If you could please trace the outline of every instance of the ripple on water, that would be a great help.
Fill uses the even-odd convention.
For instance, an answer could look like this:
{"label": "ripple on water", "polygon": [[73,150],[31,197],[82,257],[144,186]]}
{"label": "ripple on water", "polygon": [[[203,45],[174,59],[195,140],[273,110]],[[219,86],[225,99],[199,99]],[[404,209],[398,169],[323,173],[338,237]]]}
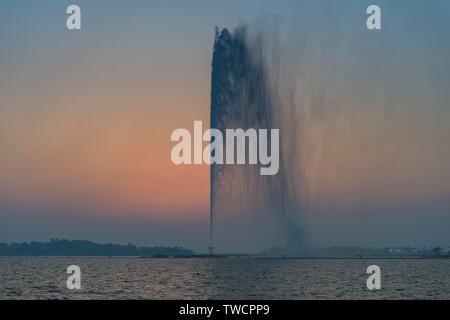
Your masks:
{"label": "ripple on water", "polygon": [[[68,258],[58,257],[32,258],[0,257],[0,299],[419,299],[450,299],[450,293],[450,260],[416,260],[412,259],[398,260],[307,260],[221,259],[149,259],[127,258]],[[66,269],[69,264],[78,264],[82,271],[82,291],[72,291],[65,288]],[[367,265],[378,264],[382,271],[382,291],[368,291],[365,286],[367,276],[365,272]]]}

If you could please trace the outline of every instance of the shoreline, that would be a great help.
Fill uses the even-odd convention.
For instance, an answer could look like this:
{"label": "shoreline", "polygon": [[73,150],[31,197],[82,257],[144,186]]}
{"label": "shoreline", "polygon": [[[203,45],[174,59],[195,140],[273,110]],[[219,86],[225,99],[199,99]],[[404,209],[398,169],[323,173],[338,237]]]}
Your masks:
{"label": "shoreline", "polygon": [[191,259],[219,259],[242,260],[445,260],[450,259],[450,257],[430,256],[431,257],[410,256],[412,257],[404,256],[391,256],[393,257],[385,256],[340,257],[268,257],[262,256],[240,255],[217,255],[211,256],[207,254],[202,255],[184,256],[133,256],[119,255],[115,256],[101,255],[0,255],[0,259],[3,258],[106,258],[110,259],[115,258],[124,258],[147,259]]}

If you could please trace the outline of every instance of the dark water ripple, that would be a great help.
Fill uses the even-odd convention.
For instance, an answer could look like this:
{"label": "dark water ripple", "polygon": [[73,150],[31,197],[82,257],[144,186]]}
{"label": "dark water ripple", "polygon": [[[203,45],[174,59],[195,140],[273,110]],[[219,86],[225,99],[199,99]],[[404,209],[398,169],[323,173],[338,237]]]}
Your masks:
{"label": "dark water ripple", "polygon": [[[450,260],[394,259],[367,260],[363,259],[347,260],[306,259],[302,260],[278,259],[155,259],[129,258],[75,257],[36,257],[1,257],[0,262],[0,299],[450,299]],[[82,290],[67,290],[66,285],[66,267],[71,264],[80,265],[82,272]],[[380,266],[382,273],[382,290],[369,291],[366,287],[366,267],[372,264]]]}

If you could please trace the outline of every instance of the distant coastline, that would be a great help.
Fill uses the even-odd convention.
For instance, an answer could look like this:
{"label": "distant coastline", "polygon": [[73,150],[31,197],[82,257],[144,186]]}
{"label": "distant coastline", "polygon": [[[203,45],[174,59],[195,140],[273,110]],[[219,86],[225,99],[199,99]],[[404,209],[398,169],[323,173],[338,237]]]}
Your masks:
{"label": "distant coastline", "polygon": [[356,259],[354,258],[379,259],[390,259],[395,258],[399,259],[403,258],[407,259],[440,258],[450,258],[450,247],[441,247],[437,246],[423,247],[411,247],[407,246],[399,247],[357,247],[335,246],[333,247],[325,247],[285,248],[275,247],[268,251],[261,253],[261,256],[272,257],[280,257],[290,258],[294,257],[311,258],[325,258],[329,259],[336,258],[336,259],[345,258]]}
{"label": "distant coastline", "polygon": [[148,247],[140,247],[133,244],[124,245],[111,243],[101,244],[85,240],[71,240],[54,238],[46,242],[42,242],[0,243],[0,257],[9,256],[41,256],[46,257],[53,256],[58,257],[81,256],[104,257],[129,257],[152,258],[166,258],[170,257],[181,258],[204,258],[208,257],[219,258],[237,258],[282,259],[397,259],[443,259],[450,258],[450,247],[381,247],[377,248],[351,247],[333,247],[305,248],[298,250],[276,247],[264,252],[248,254],[222,253],[211,256],[204,253],[198,253],[183,247],[166,247],[162,246]]}
{"label": "distant coastline", "polygon": [[8,244],[4,243],[0,243],[0,256],[131,256],[154,257],[187,257],[196,254],[191,250],[180,247],[164,247],[160,246],[152,247],[139,247],[133,244],[123,245],[110,243],[106,244],[101,244],[85,240],[74,240],[58,239],[54,238],[47,242],[34,242],[12,243]]}

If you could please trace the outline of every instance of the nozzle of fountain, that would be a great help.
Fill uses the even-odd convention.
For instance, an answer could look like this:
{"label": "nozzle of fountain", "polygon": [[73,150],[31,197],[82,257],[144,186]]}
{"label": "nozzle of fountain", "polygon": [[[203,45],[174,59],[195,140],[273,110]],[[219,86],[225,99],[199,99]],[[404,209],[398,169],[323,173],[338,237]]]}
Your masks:
{"label": "nozzle of fountain", "polygon": [[213,250],[214,248],[211,244],[208,248],[209,254],[210,256],[213,255]]}

